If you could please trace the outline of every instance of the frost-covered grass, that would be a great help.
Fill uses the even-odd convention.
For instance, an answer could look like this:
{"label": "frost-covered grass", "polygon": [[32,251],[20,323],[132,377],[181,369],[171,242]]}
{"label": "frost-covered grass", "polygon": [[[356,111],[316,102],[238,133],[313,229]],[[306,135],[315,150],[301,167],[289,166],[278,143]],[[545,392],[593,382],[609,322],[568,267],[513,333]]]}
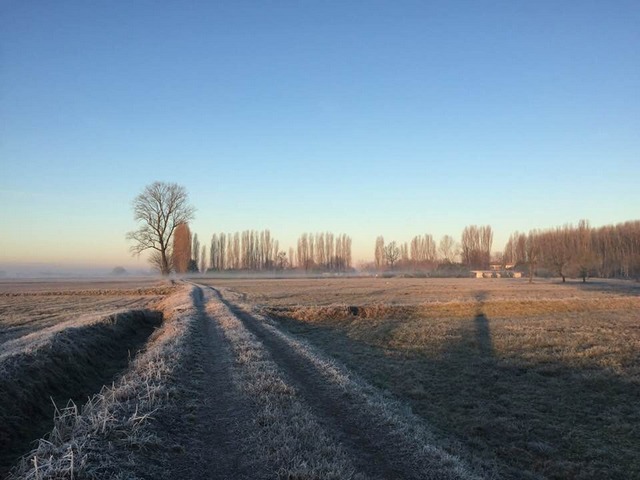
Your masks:
{"label": "frost-covered grass", "polygon": [[483,292],[494,300],[526,301],[549,300],[609,298],[627,296],[640,296],[640,283],[631,281],[591,279],[585,284],[578,280],[569,280],[564,285],[557,280],[535,279],[534,284],[529,284],[527,279],[466,279],[404,278],[362,278],[267,279],[232,279],[198,280],[199,283],[206,283],[236,291],[248,303],[273,307],[312,306],[330,306],[336,304],[352,306],[373,305],[412,305],[437,302],[474,302],[479,292]]}
{"label": "frost-covered grass", "polygon": [[7,295],[32,295],[36,294],[53,295],[72,295],[76,296],[81,292],[86,292],[91,295],[100,294],[116,294],[125,295],[135,292],[142,294],[152,294],[156,295],[176,284],[164,279],[148,277],[124,277],[109,279],[86,278],[78,279],[0,279],[0,296]]}
{"label": "frost-covered grass", "polygon": [[[421,285],[425,292],[417,294],[417,280],[391,282],[391,290],[378,295],[375,290],[360,290],[359,296],[368,302],[353,303],[346,284],[347,297],[336,295],[330,304],[326,289],[288,292],[284,284],[276,298],[274,285],[266,287],[259,310],[279,319],[277,324],[338,359],[376,385],[408,403],[417,414],[435,427],[434,433],[453,452],[487,470],[497,469],[502,478],[640,478],[640,454],[635,446],[639,444],[640,400],[640,291],[636,282],[595,281],[585,286],[575,283],[565,285],[550,281],[538,281],[531,286],[525,280],[473,279],[458,281],[425,279]],[[259,299],[259,287],[253,283],[246,289],[235,283],[238,298]],[[410,295],[403,295],[401,286],[409,287]],[[393,300],[385,303],[378,299],[393,296]],[[414,304],[405,298],[419,299]]]}
{"label": "frost-covered grass", "polygon": [[154,304],[177,288],[165,282],[153,287],[127,283],[125,288],[115,288],[115,285],[109,284],[110,289],[89,289],[90,283],[79,290],[80,285],[72,284],[73,290],[66,282],[52,283],[38,284],[38,289],[14,283],[0,283],[0,312],[0,354],[13,349],[17,346],[6,344],[12,340],[32,334],[32,338],[24,340],[23,345],[37,338],[70,326],[87,324],[102,317],[122,311],[152,309]]}
{"label": "frost-covered grass", "polygon": [[158,310],[163,313],[164,321],[161,327],[153,334],[144,351],[135,358],[127,372],[110,387],[106,387],[83,405],[72,405],[57,410],[52,432],[39,441],[37,447],[22,459],[10,474],[9,478],[47,479],[62,478],[124,478],[128,476],[127,451],[153,447],[158,440],[146,427],[147,420],[165,405],[171,393],[169,380],[189,348],[188,337],[193,328],[196,315],[191,296],[191,287],[183,287],[158,305]]}
{"label": "frost-covered grass", "polygon": [[[313,365],[327,385],[342,391],[348,399],[349,407],[366,418],[370,428],[376,432],[376,438],[371,439],[372,443],[382,447],[391,448],[399,461],[411,466],[412,478],[433,479],[468,479],[477,478],[463,463],[460,459],[438,447],[436,439],[424,421],[413,414],[407,406],[376,388],[307,342],[294,337],[278,328],[271,319],[254,312],[254,317],[262,322],[262,326]],[[221,293],[237,301],[242,298],[238,295],[223,289]],[[250,310],[250,305],[244,305],[245,310]]]}
{"label": "frost-covered grass", "polygon": [[277,466],[276,477],[283,479],[350,479],[363,478],[355,470],[348,456],[339,443],[328,436],[309,409],[298,397],[295,389],[284,376],[262,343],[244,327],[241,321],[222,303],[216,302],[209,306],[208,312],[219,324],[227,341],[235,362],[232,373],[237,389],[247,395],[257,408],[257,415],[254,420],[255,428],[250,434],[254,442],[260,445],[263,459],[260,463]]}

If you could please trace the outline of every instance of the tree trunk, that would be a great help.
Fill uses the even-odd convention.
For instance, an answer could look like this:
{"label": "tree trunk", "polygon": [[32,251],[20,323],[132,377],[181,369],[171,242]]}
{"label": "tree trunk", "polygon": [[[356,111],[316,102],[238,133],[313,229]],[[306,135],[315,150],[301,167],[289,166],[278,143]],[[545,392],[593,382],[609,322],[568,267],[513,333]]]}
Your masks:
{"label": "tree trunk", "polygon": [[529,283],[532,283],[533,279],[534,270],[533,265],[531,262],[529,265]]}
{"label": "tree trunk", "polygon": [[165,276],[169,275],[170,274],[168,261],[165,250],[161,250],[161,274]]}
{"label": "tree trunk", "polygon": [[562,276],[562,282],[565,283],[566,281],[566,279],[564,275],[560,275]]}

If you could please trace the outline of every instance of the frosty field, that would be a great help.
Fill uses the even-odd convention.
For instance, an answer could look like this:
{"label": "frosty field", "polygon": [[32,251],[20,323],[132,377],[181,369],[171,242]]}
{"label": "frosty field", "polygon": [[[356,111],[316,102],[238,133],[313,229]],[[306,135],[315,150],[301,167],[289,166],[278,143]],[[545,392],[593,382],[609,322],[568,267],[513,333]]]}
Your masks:
{"label": "frosty field", "polygon": [[4,471],[20,452],[24,453],[31,442],[51,429],[56,404],[62,409],[70,398],[81,404],[127,367],[129,356],[142,346],[160,320],[158,315],[152,311],[153,305],[172,289],[163,282],[154,281],[120,282],[42,282],[30,281],[21,283],[0,282],[0,452],[0,471]]}
{"label": "frosty field", "polygon": [[[319,278],[315,279],[193,279],[173,283],[153,280],[0,284],[0,390],[2,475],[13,465],[9,478],[177,478],[543,478],[632,478],[640,475],[640,432],[640,283],[596,280],[586,284],[510,279]],[[26,429],[25,418],[40,418]],[[43,436],[32,451],[29,443]]]}
{"label": "frosty field", "polygon": [[502,478],[630,478],[640,476],[640,434],[636,426],[640,423],[640,283],[594,280],[587,284],[537,280],[531,285],[520,279],[365,279],[323,279],[266,281],[229,281],[222,283],[266,315],[277,319],[281,328],[309,342],[364,377],[367,381],[407,403],[413,411],[433,427],[446,450],[460,456],[489,476],[493,473]]}

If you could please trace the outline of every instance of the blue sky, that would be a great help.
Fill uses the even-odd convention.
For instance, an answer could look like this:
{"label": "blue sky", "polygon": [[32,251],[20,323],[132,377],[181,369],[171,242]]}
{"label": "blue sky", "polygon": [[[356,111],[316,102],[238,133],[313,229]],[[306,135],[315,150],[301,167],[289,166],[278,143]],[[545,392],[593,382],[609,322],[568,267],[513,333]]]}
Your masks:
{"label": "blue sky", "polygon": [[418,233],[459,236],[466,224],[491,224],[495,231],[494,249],[501,249],[511,231],[553,226],[588,218],[595,226],[639,218],[640,192],[640,5],[637,1],[371,2],[310,2],[28,1],[2,0],[0,10],[0,266],[29,261],[70,265],[145,265],[129,256],[125,233],[135,228],[130,201],[153,180],[174,181],[185,186],[198,210],[192,229],[207,241],[213,232],[269,228],[283,246],[292,245],[302,231],[346,232],[353,238],[355,259],[370,259],[376,235],[405,242]]}

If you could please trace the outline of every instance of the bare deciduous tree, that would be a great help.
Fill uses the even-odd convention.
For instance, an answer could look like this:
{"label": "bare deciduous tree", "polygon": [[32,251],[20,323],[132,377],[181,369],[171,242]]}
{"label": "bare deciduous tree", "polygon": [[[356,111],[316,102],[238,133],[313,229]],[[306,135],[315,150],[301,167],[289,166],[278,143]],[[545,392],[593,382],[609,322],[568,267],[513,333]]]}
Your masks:
{"label": "bare deciduous tree", "polygon": [[294,254],[294,250],[291,246],[289,249],[289,259],[288,257],[289,266],[290,268],[294,268],[296,265]]}
{"label": "bare deciduous tree", "polygon": [[137,255],[149,249],[154,250],[149,261],[164,275],[168,275],[171,271],[171,240],[175,230],[180,224],[187,223],[194,218],[195,208],[188,203],[188,196],[185,188],[174,183],[155,182],[146,187],[133,201],[134,219],[142,224],[138,230],[132,231],[127,234],[127,239],[136,242],[130,249],[132,253]]}
{"label": "bare deciduous tree", "polygon": [[543,264],[559,275],[562,279],[562,283],[566,282],[567,269],[571,263],[574,252],[572,244],[571,226],[565,225],[564,227],[548,230],[539,234],[540,247],[541,251]]}
{"label": "bare deciduous tree", "polygon": [[447,263],[453,263],[455,259],[456,254],[455,249],[455,241],[452,237],[448,235],[444,235],[440,241],[438,250],[443,261]]}
{"label": "bare deciduous tree", "polygon": [[409,248],[407,242],[403,242],[405,243],[401,243],[399,247],[400,251],[400,261],[405,268],[406,268],[409,262]]}
{"label": "bare deciduous tree", "polygon": [[286,252],[283,251],[279,251],[276,256],[276,269],[279,270],[285,270],[288,266],[287,256]]}
{"label": "bare deciduous tree", "polygon": [[586,283],[586,280],[590,273],[597,263],[596,257],[592,245],[592,232],[588,220],[581,220],[579,223],[575,233],[575,253],[574,262],[577,273],[582,279],[583,283]]}
{"label": "bare deciduous tree", "polygon": [[484,269],[488,268],[490,262],[491,250],[493,239],[493,233],[490,225],[477,227],[476,225],[466,226],[463,231],[461,240],[462,256],[462,260],[469,268]]}
{"label": "bare deciduous tree", "polygon": [[539,236],[535,230],[530,232],[526,239],[526,244],[525,249],[526,261],[528,265],[529,269],[529,283],[532,283],[535,269],[539,259],[540,253],[540,245]]}
{"label": "bare deciduous tree", "polygon": [[394,240],[384,247],[384,256],[392,271],[400,255],[400,249]]}

